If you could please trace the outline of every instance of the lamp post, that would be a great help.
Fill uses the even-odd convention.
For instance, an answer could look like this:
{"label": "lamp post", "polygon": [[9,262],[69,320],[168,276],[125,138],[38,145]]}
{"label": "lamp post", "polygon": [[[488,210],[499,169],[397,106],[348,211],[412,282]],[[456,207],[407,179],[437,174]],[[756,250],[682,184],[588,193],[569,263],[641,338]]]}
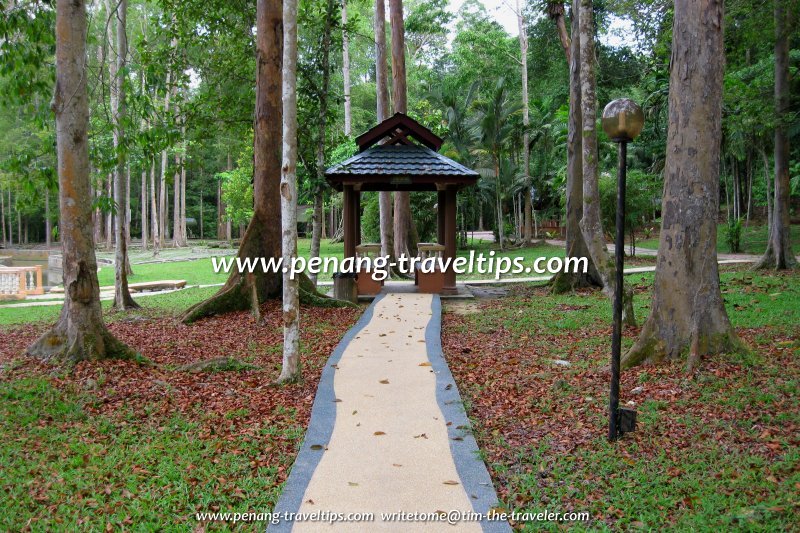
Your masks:
{"label": "lamp post", "polygon": [[603,129],[610,139],[618,144],[618,171],[615,252],[615,289],[613,305],[613,316],[611,378],[609,404],[609,428],[608,437],[610,441],[618,439],[623,432],[633,431],[635,424],[635,412],[619,409],[619,400],[622,314],[623,300],[623,266],[626,176],[627,143],[634,140],[641,132],[644,124],[644,116],[640,107],[630,99],[618,99],[611,102],[604,108],[602,118]]}

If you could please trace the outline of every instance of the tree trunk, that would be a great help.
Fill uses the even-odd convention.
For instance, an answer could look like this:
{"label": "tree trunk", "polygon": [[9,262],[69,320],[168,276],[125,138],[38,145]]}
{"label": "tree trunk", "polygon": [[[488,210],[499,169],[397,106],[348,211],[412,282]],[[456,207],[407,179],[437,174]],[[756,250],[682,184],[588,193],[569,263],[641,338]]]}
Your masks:
{"label": "tree trunk", "polygon": [[8,237],[6,229],[6,220],[5,199],[2,189],[0,189],[0,226],[2,230],[2,241],[0,241],[4,246],[8,246]]}
{"label": "tree trunk", "polygon": [[[105,233],[106,241],[105,246],[107,250],[111,249],[113,244],[114,228],[114,214],[111,210],[105,213],[106,229]],[[114,182],[114,173],[112,173],[107,175],[107,181],[106,194],[109,199],[114,199],[114,194],[113,190]]]}
{"label": "tree trunk", "polygon": [[[179,152],[174,155],[175,168],[173,180],[173,247],[182,247],[186,246],[181,215],[183,202],[182,197],[183,186],[182,181],[185,174],[184,168],[185,162],[185,157],[183,153]],[[178,120],[183,124],[183,120],[180,107],[176,104],[175,109]],[[173,99],[177,100],[177,84],[174,85]],[[181,123],[181,130],[183,135],[185,135],[185,127]]]}
{"label": "tree trunk", "polygon": [[494,155],[495,187],[495,205],[498,240],[501,251],[504,250],[505,242],[505,235],[504,220],[502,206],[502,194],[500,178],[499,163],[499,154]]}
{"label": "tree trunk", "polygon": [[679,358],[688,351],[690,368],[694,366],[701,356],[740,348],[740,344],[729,321],[720,290],[716,247],[719,194],[719,178],[724,48],[723,37],[723,2],[719,0],[675,0],[672,57],[669,89],[669,122],[664,175],[665,179],[662,204],[662,222],[653,292],[651,311],[637,342],[625,356],[622,365],[626,368],[644,362]]}
{"label": "tree trunk", "polygon": [[789,165],[790,149],[787,122],[790,116],[789,51],[789,39],[796,17],[790,7],[782,0],[774,0],[775,33],[775,86],[774,93],[776,113],[776,124],[774,134],[774,159],[775,177],[773,211],[771,218],[771,227],[767,249],[755,268],[793,269],[797,267],[797,261],[793,252],[791,243],[790,206],[790,184]]}
{"label": "tree trunk", "polygon": [[[592,0],[580,0],[579,20],[582,132],[583,215],[580,224],[582,233],[590,255],[603,283],[603,291],[612,301],[615,290],[615,270],[614,263],[608,252],[601,222],[600,209],[598,152],[596,125],[596,106],[594,61],[595,57],[593,11]],[[635,325],[632,302],[632,291],[623,285],[623,322],[627,325]]]}
{"label": "tree trunk", "polygon": [[142,170],[141,179],[141,246],[143,251],[148,249],[148,216],[149,216],[147,207],[148,199],[147,176],[146,170]]}
{"label": "tree trunk", "polygon": [[524,212],[524,223],[523,240],[526,247],[532,243],[532,208],[531,195],[532,189],[530,173],[530,150],[529,127],[530,121],[529,117],[528,88],[528,64],[527,60],[528,48],[528,41],[523,13],[517,0],[516,4],[521,60],[522,94],[523,116],[523,167],[525,187]]}
{"label": "tree trunk", "polygon": [[[384,0],[375,0],[375,11],[374,26],[376,61],[376,83],[377,119],[378,123],[387,119],[390,112],[389,107],[388,84],[385,30],[385,5]],[[393,200],[391,191],[379,191],[379,221],[381,252],[382,256],[390,256],[394,254],[393,243]]]}
{"label": "tree trunk", "polygon": [[[297,48],[297,0],[283,0],[284,30],[282,85],[283,103],[283,135],[281,180],[280,187],[282,230],[282,255],[285,261],[293,260],[297,255],[297,178],[296,174],[297,152],[297,96],[296,92]],[[298,281],[295,276],[288,272],[283,274],[283,313],[284,335],[283,360],[279,382],[295,381],[300,375],[299,349],[300,325],[299,292]],[[330,8],[332,2],[328,0]]]}
{"label": "tree trunk", "polygon": [[571,28],[574,38],[569,41],[570,48],[567,54],[570,74],[569,107],[567,151],[566,218],[566,257],[586,258],[588,265],[587,273],[575,273],[563,271],[553,276],[552,287],[554,293],[562,293],[585,287],[602,287],[602,282],[590,255],[580,225],[583,214],[583,175],[581,127],[582,123],[581,104],[580,55],[579,20],[579,0],[573,0]]}
{"label": "tree trunk", "polygon": [[48,188],[45,188],[45,237],[46,247],[48,251],[51,247],[51,242],[52,226],[50,218],[50,192]]}
{"label": "tree trunk", "polygon": [[[319,100],[318,131],[316,151],[316,182],[313,187],[312,235],[310,249],[310,258],[318,258],[320,254],[320,247],[322,235],[323,200],[323,189],[325,185],[325,149],[329,91],[330,85],[330,58],[331,36],[335,6],[334,0],[327,0],[326,11],[321,47],[322,59],[321,63],[322,71],[322,82],[317,95]],[[310,273],[309,277],[315,286],[317,282],[317,273]]]}
{"label": "tree trunk", "polygon": [[[770,177],[768,156],[764,147],[761,147],[761,152],[764,168],[765,187],[767,204],[767,217],[768,235],[771,236],[772,224],[772,190],[770,184],[771,182]],[[769,236],[767,241],[769,242]]]}
{"label": "tree trunk", "polygon": [[[158,214],[159,220],[158,225],[160,246],[166,246],[168,233],[166,225],[167,215],[167,192],[166,185],[168,154],[165,148],[161,154],[161,172],[159,196],[159,205]],[[172,65],[167,68],[165,93],[164,100],[164,112],[165,118],[169,116],[171,90],[172,84]],[[171,44],[173,49],[178,45],[174,37]]]}
{"label": "tree trunk", "polygon": [[9,186],[8,195],[8,240],[9,246],[13,246],[13,221],[12,196],[11,189]]}
{"label": "tree trunk", "polygon": [[[282,46],[283,13],[281,0],[257,0],[257,72],[254,132],[254,214],[241,241],[238,253],[238,258],[278,258],[282,253],[281,223],[276,223],[275,218],[281,209],[282,130]],[[231,311],[249,309],[258,317],[260,303],[281,293],[282,273],[257,271],[241,273],[233,268],[227,281],[217,294],[187,310],[182,317],[182,322],[189,323],[204,317]],[[321,305],[342,305],[337,301],[328,299],[316,292],[307,277],[300,275],[299,280],[300,300]],[[295,192],[290,200],[296,203]]]}
{"label": "tree trunk", "polygon": [[56,87],[52,105],[56,119],[57,152],[59,181],[61,234],[65,296],[60,317],[54,327],[28,347],[28,354],[46,360],[61,360],[69,363],[111,357],[134,357],[133,351],[113,337],[103,323],[91,220],[92,212],[90,190],[88,139],[89,108],[88,103],[86,62],[85,58],[87,26],[85,3],[81,0],[58,0],[56,6]]}
{"label": "tree trunk", "polygon": [[[563,0],[547,1],[546,11],[549,17],[555,22],[560,41],[565,54],[568,66],[572,65],[573,45],[571,41],[566,29]],[[573,36],[577,35],[577,28],[575,24],[577,20],[577,10],[573,4]]]}
{"label": "tree trunk", "polygon": [[186,130],[185,121],[182,125],[183,148],[182,153],[181,178],[181,197],[180,214],[181,238],[183,246],[188,246],[188,239],[186,217],[186,185],[187,171],[186,167],[187,151]]}
{"label": "tree trunk", "polygon": [[158,206],[156,198],[156,181],[155,158],[152,158],[150,162],[151,163],[150,172],[150,192],[151,218],[153,249],[154,256],[158,255],[161,245],[161,240],[159,226],[159,215]]}
{"label": "tree trunk", "polygon": [[[116,206],[115,223],[115,294],[112,307],[117,310],[135,309],[140,307],[131,297],[128,287],[128,254],[127,225],[128,199],[125,174],[126,158],[123,148],[124,142],[124,123],[126,112],[124,77],[126,69],[127,51],[127,0],[120,0],[115,13],[108,15],[115,18],[112,28],[116,27],[116,61],[111,71],[112,76],[111,95],[111,112],[114,129],[113,134],[113,143],[116,154],[116,166],[114,171],[113,190],[114,202]],[[109,11],[113,11],[113,3],[109,1]]]}
{"label": "tree trunk", "polygon": [[[407,113],[407,92],[405,58],[403,9],[402,0],[389,0],[392,43],[392,68],[394,107],[395,112]],[[413,223],[410,204],[410,194],[406,191],[396,191],[394,195],[394,216],[393,225],[394,253],[397,258],[403,255],[409,256],[415,245],[410,237],[415,233],[412,227]]]}
{"label": "tree trunk", "polygon": [[350,70],[349,36],[346,28],[348,19],[347,12],[347,0],[342,0],[342,10],[341,14],[343,49],[343,61],[342,68],[343,72],[344,114],[344,134],[349,137],[351,135],[352,121],[352,116]]}

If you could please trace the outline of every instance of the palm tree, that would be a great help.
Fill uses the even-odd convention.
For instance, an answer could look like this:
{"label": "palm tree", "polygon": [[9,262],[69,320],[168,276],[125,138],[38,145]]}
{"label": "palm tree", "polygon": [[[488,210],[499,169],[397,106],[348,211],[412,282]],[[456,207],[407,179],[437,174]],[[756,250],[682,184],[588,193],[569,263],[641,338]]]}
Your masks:
{"label": "palm tree", "polygon": [[495,207],[497,219],[498,237],[501,251],[504,247],[505,237],[503,219],[502,184],[500,168],[503,154],[507,151],[511,142],[514,125],[511,118],[522,109],[520,104],[512,100],[505,78],[500,78],[490,92],[488,98],[476,101],[473,106],[476,112],[475,121],[473,127],[473,135],[479,146],[476,154],[485,156],[491,164],[494,179],[495,191]]}

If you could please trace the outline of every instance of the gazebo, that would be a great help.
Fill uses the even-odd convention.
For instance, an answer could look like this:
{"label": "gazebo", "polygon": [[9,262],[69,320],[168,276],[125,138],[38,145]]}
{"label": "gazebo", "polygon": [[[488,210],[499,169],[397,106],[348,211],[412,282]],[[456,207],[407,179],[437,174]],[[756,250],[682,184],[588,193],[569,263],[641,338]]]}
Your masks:
{"label": "gazebo", "polygon": [[[479,176],[476,172],[438,153],[443,141],[430,130],[403,113],[397,113],[356,138],[359,151],[356,155],[328,169],[325,175],[328,182],[335,190],[343,192],[343,216],[345,257],[355,257],[360,241],[360,196],[363,191],[436,191],[438,195],[437,204],[437,232],[438,244],[443,246],[443,257],[454,259],[456,254],[456,226],[457,190],[476,183]],[[444,281],[441,293],[452,293],[456,292],[456,275],[451,267],[443,272]]]}

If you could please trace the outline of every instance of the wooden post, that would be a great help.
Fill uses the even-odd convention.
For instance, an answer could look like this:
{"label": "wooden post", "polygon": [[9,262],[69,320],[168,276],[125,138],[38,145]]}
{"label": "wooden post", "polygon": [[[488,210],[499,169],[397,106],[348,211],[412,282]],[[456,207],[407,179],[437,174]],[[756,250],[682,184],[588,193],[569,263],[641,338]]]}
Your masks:
{"label": "wooden post", "polygon": [[[445,250],[444,257],[454,260],[456,255],[456,225],[457,203],[457,191],[455,187],[449,186],[445,191],[445,235]],[[456,275],[451,265],[445,272],[443,293],[450,293],[452,294],[456,292]]]}
{"label": "wooden post", "polygon": [[344,234],[343,238],[344,242],[344,257],[355,257],[355,247],[356,245],[354,213],[353,190],[353,185],[343,185],[343,214]]}
{"label": "wooden post", "polygon": [[438,198],[437,203],[437,240],[438,244],[445,244],[445,207],[447,202],[445,190],[438,190],[437,193]]}
{"label": "wooden post", "polygon": [[352,196],[353,206],[352,211],[353,215],[354,235],[354,256],[355,254],[355,246],[361,244],[361,207],[360,205],[361,191],[354,189]]}

